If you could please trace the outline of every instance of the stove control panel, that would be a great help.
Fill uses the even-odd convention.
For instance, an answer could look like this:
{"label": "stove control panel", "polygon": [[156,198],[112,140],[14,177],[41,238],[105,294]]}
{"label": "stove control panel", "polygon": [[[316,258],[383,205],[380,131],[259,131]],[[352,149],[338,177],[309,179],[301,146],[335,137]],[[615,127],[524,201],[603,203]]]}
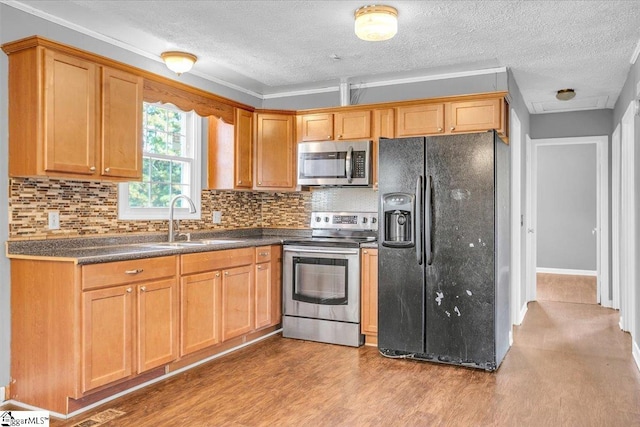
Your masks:
{"label": "stove control panel", "polygon": [[378,226],[377,216],[377,212],[312,212],[310,228],[318,229],[373,230],[377,230]]}

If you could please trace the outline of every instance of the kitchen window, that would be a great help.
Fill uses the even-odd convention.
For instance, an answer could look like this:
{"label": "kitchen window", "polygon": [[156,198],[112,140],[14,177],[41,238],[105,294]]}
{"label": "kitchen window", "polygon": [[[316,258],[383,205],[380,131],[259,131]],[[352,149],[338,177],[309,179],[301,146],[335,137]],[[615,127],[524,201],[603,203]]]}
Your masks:
{"label": "kitchen window", "polygon": [[[175,195],[184,194],[191,198],[196,206],[200,207],[201,177],[201,118],[194,112],[185,112],[170,104],[143,103],[143,163],[142,180],[119,184],[119,219],[167,219],[170,201]],[[200,208],[194,214],[189,214],[187,205],[183,199],[176,203],[175,217],[185,219],[200,219]]]}

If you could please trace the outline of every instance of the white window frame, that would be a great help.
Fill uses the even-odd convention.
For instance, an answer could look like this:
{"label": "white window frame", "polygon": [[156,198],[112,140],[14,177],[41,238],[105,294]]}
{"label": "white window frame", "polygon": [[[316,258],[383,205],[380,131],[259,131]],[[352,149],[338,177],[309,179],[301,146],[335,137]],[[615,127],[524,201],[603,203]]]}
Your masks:
{"label": "white window frame", "polygon": [[[191,194],[186,194],[194,203],[196,207],[196,213],[190,214],[188,208],[182,208],[176,207],[174,210],[174,219],[188,219],[197,220],[201,219],[201,198],[202,182],[201,178],[202,160],[202,118],[193,111],[186,112],[169,103],[154,103],[163,108],[176,110],[181,112],[187,114],[187,138],[190,139],[193,147],[193,158],[191,166],[191,171],[190,188]],[[133,208],[129,207],[129,182],[119,183],[118,194],[118,218],[122,220],[168,220],[169,216],[169,207],[163,208]],[[157,155],[153,157],[170,158],[184,160],[184,157]]]}

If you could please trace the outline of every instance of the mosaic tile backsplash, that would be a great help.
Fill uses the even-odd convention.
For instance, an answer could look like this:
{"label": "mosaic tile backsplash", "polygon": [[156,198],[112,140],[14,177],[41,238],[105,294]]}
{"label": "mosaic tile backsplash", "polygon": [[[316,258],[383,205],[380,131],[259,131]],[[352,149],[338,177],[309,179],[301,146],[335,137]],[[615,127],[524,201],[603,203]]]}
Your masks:
{"label": "mosaic tile backsplash", "polygon": [[[126,233],[167,232],[167,220],[118,220],[118,183],[77,181],[42,178],[11,178],[9,184],[9,236],[10,240],[55,238]],[[267,192],[203,190],[201,197],[202,220],[180,222],[180,229],[203,230],[245,228],[308,228],[311,210],[348,210],[376,211],[377,192],[371,189],[333,188],[316,190],[309,192]],[[48,211],[58,211],[60,215],[60,230],[48,230]],[[222,224],[212,224],[212,211],[222,211]]]}

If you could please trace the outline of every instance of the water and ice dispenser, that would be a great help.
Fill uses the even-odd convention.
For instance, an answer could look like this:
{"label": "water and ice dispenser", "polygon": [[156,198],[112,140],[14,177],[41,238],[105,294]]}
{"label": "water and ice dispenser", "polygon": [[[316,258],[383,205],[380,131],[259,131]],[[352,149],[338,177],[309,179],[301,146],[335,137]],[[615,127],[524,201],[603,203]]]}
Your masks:
{"label": "water and ice dispenser", "polygon": [[410,247],[414,245],[414,229],[413,225],[414,219],[414,195],[403,193],[387,193],[382,196],[382,210],[384,225],[383,231],[382,245],[389,247]]}

